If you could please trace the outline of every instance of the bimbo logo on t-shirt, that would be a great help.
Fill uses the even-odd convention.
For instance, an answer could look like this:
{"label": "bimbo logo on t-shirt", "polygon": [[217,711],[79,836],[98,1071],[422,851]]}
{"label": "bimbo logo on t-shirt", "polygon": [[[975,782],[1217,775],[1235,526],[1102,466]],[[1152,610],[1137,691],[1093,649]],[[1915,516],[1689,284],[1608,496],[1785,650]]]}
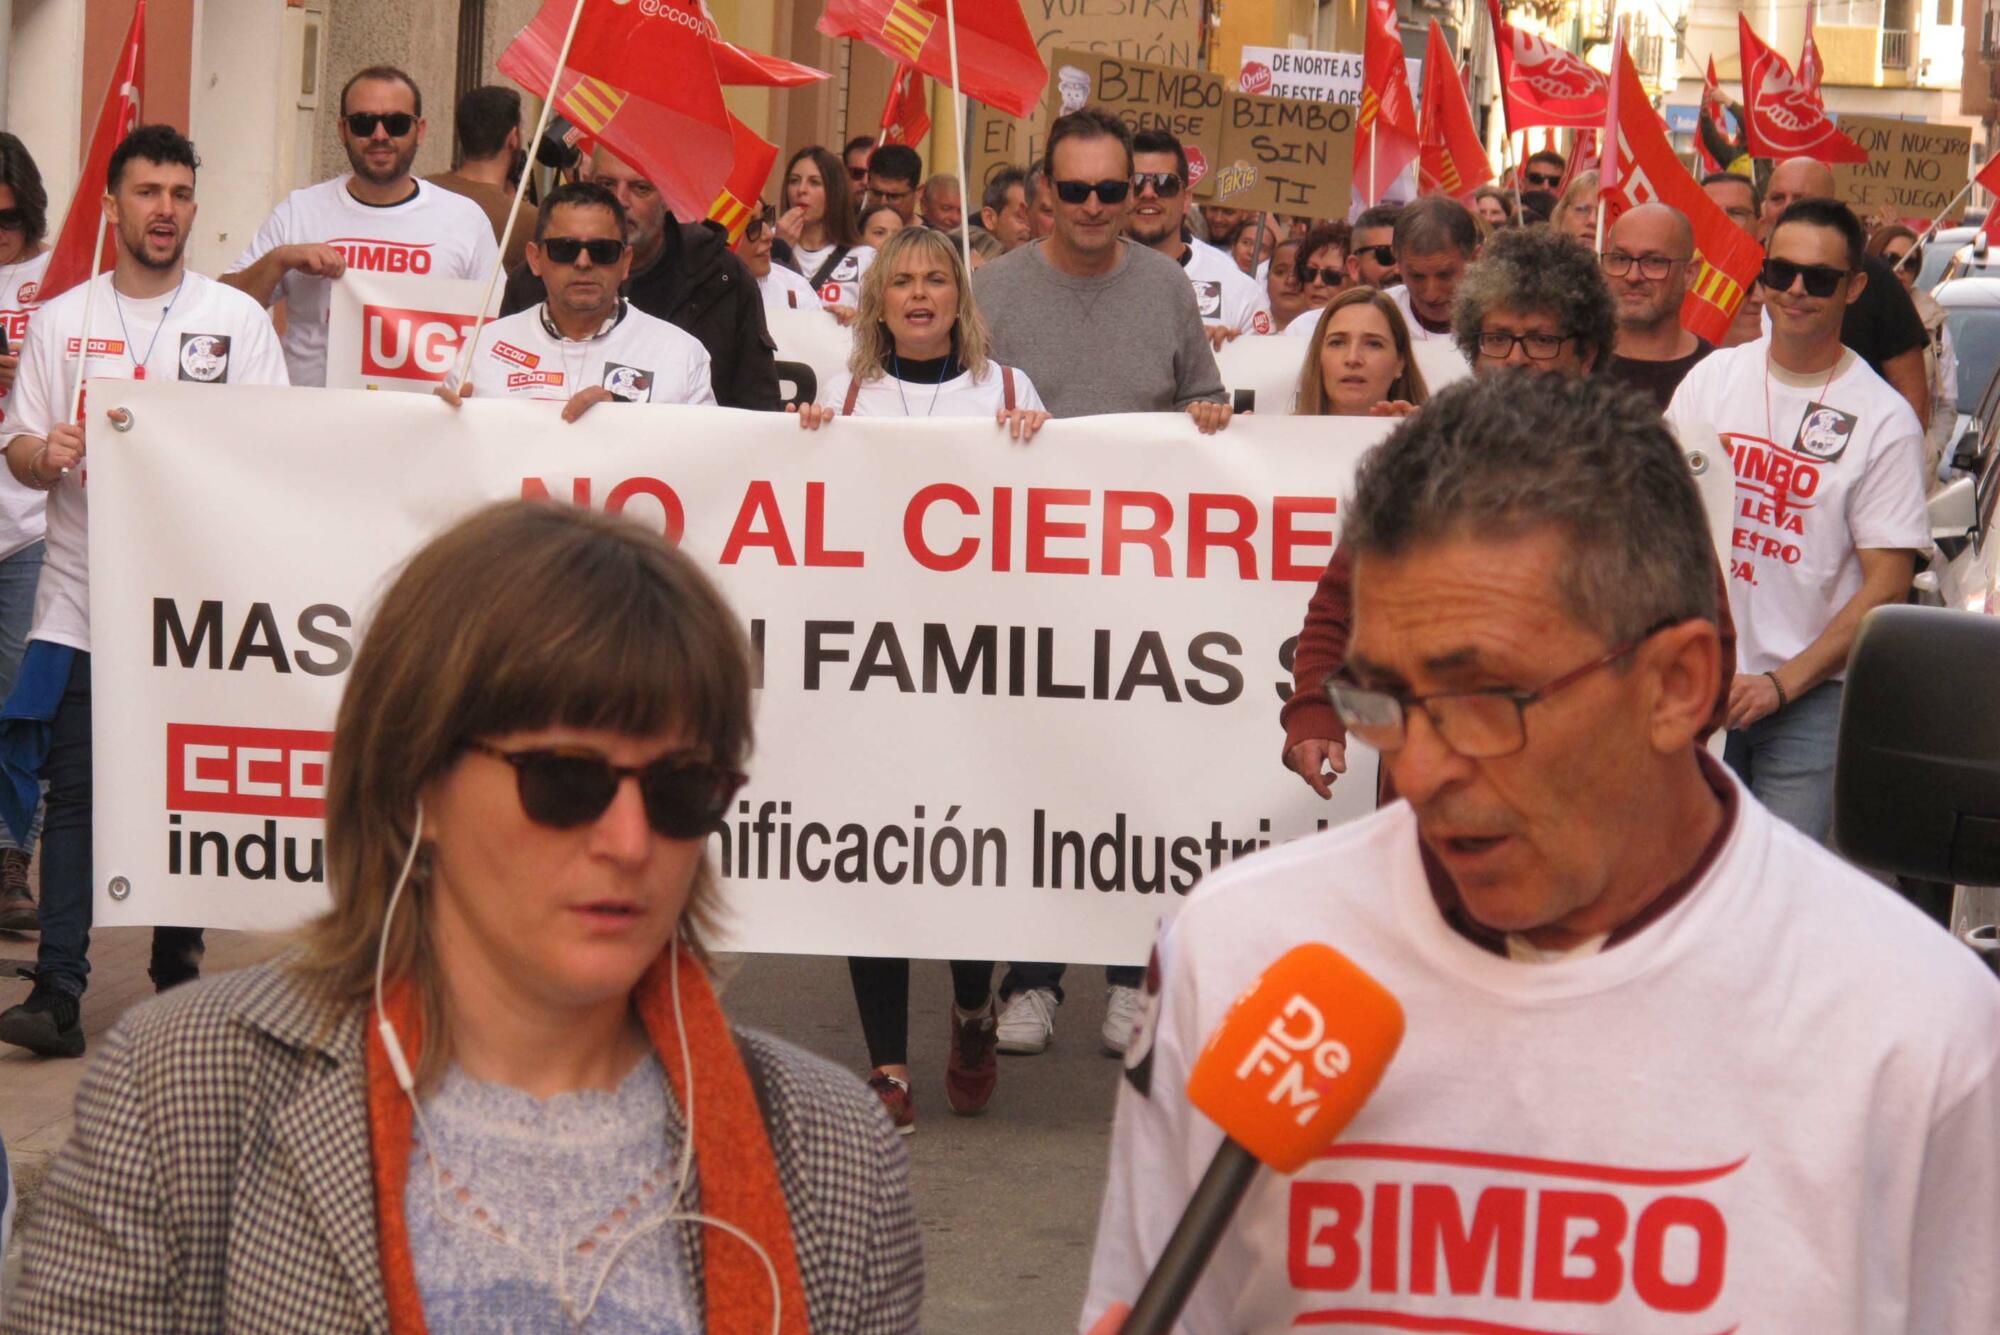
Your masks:
{"label": "bimbo logo on t-shirt", "polygon": [[464,337],[476,321],[472,315],[371,305],[363,305],[364,334],[361,371],[364,375],[406,379],[438,381],[451,369]]}
{"label": "bimbo logo on t-shirt", "polygon": [[347,237],[330,239],[326,244],[339,251],[348,266],[358,270],[392,273],[428,274],[432,267],[432,243],[416,244],[376,239]]}

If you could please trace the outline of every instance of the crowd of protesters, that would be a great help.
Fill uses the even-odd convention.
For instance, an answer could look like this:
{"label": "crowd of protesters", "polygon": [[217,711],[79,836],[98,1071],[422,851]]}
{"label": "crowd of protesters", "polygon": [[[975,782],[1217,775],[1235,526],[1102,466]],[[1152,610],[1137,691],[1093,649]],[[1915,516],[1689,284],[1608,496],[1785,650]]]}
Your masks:
{"label": "crowd of protesters", "polygon": [[[1924,507],[1952,411],[1953,352],[1934,303],[1912,286],[1921,253],[1909,228],[1863,229],[1817,161],[1780,162],[1766,180],[1717,172],[1703,188],[1768,254],[1758,283],[1719,347],[1686,328],[1681,307],[1700,266],[1690,219],[1658,203],[1600,222],[1597,173],[1538,152],[1508,187],[1371,205],[1343,218],[1274,217],[1200,204],[1184,144],[1089,106],[1052,122],[1042,158],[975,182],[926,173],[915,149],[863,139],[791,152],[740,240],[672,213],[655,185],[601,146],[537,200],[500,253],[521,143],[520,98],[488,87],[459,99],[453,171],[421,180],[411,169],[428,131],[420,89],[402,70],[376,65],[347,80],[337,123],[352,171],[285,197],[228,272],[211,280],[185,267],[200,161],[194,145],[168,126],[140,126],[117,149],[106,186],[117,257],[84,328],[86,284],[40,306],[31,294],[46,258],[46,195],[26,144],[0,134],[0,403],[9,476],[0,495],[0,772],[43,786],[42,808],[0,812],[0,929],[40,933],[30,994],[0,1011],[0,1041],[51,1056],[81,1056],[91,917],[91,705],[84,460],[88,431],[66,400],[78,344],[90,376],[309,386],[327,383],[327,307],[356,235],[427,251],[432,277],[478,279],[505,265],[503,309],[439,397],[562,398],[566,422],[607,403],[654,402],[793,412],[802,429],[839,434],[845,417],[985,417],[1026,443],[1051,419],[1110,413],[1184,413],[1203,435],[1227,432],[1234,414],[1216,354],[1240,338],[1292,337],[1298,415],[1392,417],[1450,467],[1446,420],[1509,390],[1653,439],[1814,459],[1820,486],[1809,507],[1775,498],[1777,544],[1745,512],[1727,549],[1680,573],[1711,632],[1681,648],[1709,694],[1684,731],[1724,730],[1726,763],[1761,806],[1820,846],[1831,841],[1834,744],[1846,655],[1863,614],[1904,597],[1930,537]],[[733,1153],[744,1124],[831,1115],[863,1160],[779,1156],[778,1174],[822,1173],[836,1193],[886,1192],[869,1237],[793,1235],[765,1262],[787,1301],[819,1312],[863,1292],[860,1329],[907,1329],[919,1290],[903,1160],[870,1140],[877,1101],[897,1133],[915,1130],[918,1086],[908,1064],[910,961],[849,960],[874,1099],[800,1112],[798,1088],[828,1074],[777,1048],[740,1053],[725,1131],[670,1134],[669,1152]],[[1280,710],[1283,764],[1323,798],[1348,770],[1348,730],[1395,750],[1416,732],[1372,726],[1353,688],[1357,561],[1396,555],[1394,480],[1377,470],[1363,482],[1375,514],[1359,553],[1343,540],[1302,617],[1293,693]],[[435,1320],[489,1296],[506,1251],[446,1247],[463,1192],[428,1190],[435,1173],[493,1150],[485,1080],[519,1084],[520,1059],[402,1081],[421,1125],[397,1256]],[[494,709],[486,733],[536,735],[595,715],[510,636],[503,608],[536,604],[499,578],[524,543],[558,561],[570,547],[623,540],[587,522],[570,531],[519,514],[480,520],[444,539],[495,566],[465,605],[482,609],[495,660],[548,696],[549,717],[506,714],[495,688],[464,680],[427,685],[422,709]],[[953,961],[946,1105],[960,1115],[988,1108],[1004,1054],[1046,1051],[1065,995],[1061,961]],[[428,830],[380,793],[329,800],[329,837],[387,841],[350,857],[366,885],[346,888],[311,937],[310,976],[354,998],[370,975],[335,932],[342,913],[376,912],[366,950],[412,948],[378,919],[396,903],[379,872]],[[709,713],[685,717],[667,695],[630,702],[631,717],[714,735],[698,777],[721,793],[746,731],[735,635],[676,560],[642,574],[704,619],[716,660],[678,665]],[[660,1203],[635,1200],[610,1234],[647,1259],[600,1291],[609,1311],[741,1302],[763,1270],[680,1271]],[[131,1235],[94,1238],[84,1197],[65,1196],[46,1254],[71,1258],[85,1280],[36,1287],[28,1304],[43,1315],[87,1310],[87,1281],[157,1230],[138,1182],[112,1174],[86,1184]],[[496,748],[435,826],[440,862],[464,881],[522,874],[466,852],[496,783],[518,784],[528,814],[557,729],[525,751]],[[784,400],[769,323],[782,310],[823,310],[852,331],[852,358],[806,400]],[[1106,1228],[1129,1231],[1100,1254],[1094,1305],[1124,1296],[1169,1204],[1118,1180]],[[676,1061],[650,1024],[640,1038],[607,1030],[596,1053],[642,1053],[650,1094],[566,1060],[571,1086],[612,1091],[608,1116],[646,1119]],[[1124,1055],[1148,1005],[1142,968],[1107,967],[1102,1049]],[[252,1025],[297,1028],[302,983],[267,972],[230,995]],[[202,932],[194,925],[156,928],[150,976],[162,992],[198,976]],[[503,977],[531,947],[481,936],[481,908],[464,906],[463,967]],[[95,1110],[148,1116],[146,1053],[114,1047],[120,1083]],[[336,741],[333,785],[353,780],[350,747],[391,746],[349,693]],[[1674,793],[1734,821],[1735,792],[1719,771],[1687,769]],[[684,1001],[634,957],[611,1011]],[[395,638],[370,638],[354,681],[398,654],[424,656],[430,628],[412,622]],[[368,1095],[363,1122],[408,1152],[413,1134],[401,1097]],[[503,1182],[514,1224],[591,1222]],[[793,1185],[754,1174],[736,1197],[780,1220]],[[668,762],[612,736],[610,785]],[[578,1312],[560,1285],[516,1310],[529,1324]],[[397,1014],[436,1022],[437,982],[418,978]],[[481,1053],[478,1024],[447,1024],[437,1051]],[[1124,1128],[1120,1143],[1178,1150],[1173,1127]],[[316,1254],[254,1278],[278,1286],[332,1265]],[[628,617],[635,592],[593,588],[602,618]],[[1466,929],[1476,944],[1523,961],[1536,947]],[[567,1166],[583,1186],[606,1179],[607,1163],[586,1153]],[[300,1305],[307,1323],[348,1323],[345,1305]],[[1510,426],[1520,441],[1546,426],[1531,403]],[[423,557],[388,597],[416,599]],[[1425,704],[1436,733],[1455,746],[1446,713]],[[1384,798],[1413,773],[1385,765]],[[522,348],[549,372],[515,374]],[[192,1146],[213,1127],[175,1128]],[[41,895],[27,874],[39,844]]]}

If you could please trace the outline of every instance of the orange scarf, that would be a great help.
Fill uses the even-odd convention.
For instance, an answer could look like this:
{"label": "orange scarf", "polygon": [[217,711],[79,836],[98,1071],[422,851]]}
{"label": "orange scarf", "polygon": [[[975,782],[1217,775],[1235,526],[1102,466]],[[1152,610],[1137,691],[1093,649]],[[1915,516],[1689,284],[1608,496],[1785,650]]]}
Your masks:
{"label": "orange scarf", "polygon": [[[703,1213],[731,1223],[759,1241],[778,1270],[783,1335],[807,1335],[806,1308],[789,1217],[769,1139],[743,1061],[701,964],[681,946],[678,990],[691,1059],[699,1073],[701,1102],[694,1124],[694,1147]],[[427,1330],[409,1246],[404,1196],[412,1147],[412,1112],[372,1021],[367,1027],[366,1051],[369,1119],[383,1282],[393,1335],[424,1335]],[[769,1277],[761,1260],[738,1240],[717,1229],[702,1254],[707,1331],[715,1335],[767,1335],[771,1330]],[[634,995],[638,1013],[684,1109],[688,1103],[674,1018],[668,955],[663,952],[642,978]],[[417,1064],[421,1035],[413,988],[404,980],[385,990],[384,1005],[413,1070]]]}

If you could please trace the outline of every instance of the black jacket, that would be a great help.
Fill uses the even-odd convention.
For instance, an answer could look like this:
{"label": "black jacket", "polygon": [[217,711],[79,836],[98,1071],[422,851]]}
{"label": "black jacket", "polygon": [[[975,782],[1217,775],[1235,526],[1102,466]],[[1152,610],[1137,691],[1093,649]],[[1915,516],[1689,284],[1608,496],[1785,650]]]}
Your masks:
{"label": "black jacket", "polygon": [[[719,405],[777,412],[781,407],[771,339],[766,326],[760,289],[738,257],[729,250],[722,232],[704,223],[680,224],[669,214],[665,220],[663,252],[646,271],[629,276],[623,290],[629,302],[640,311],[670,322],[700,340],[710,355],[713,389]],[[533,307],[545,298],[545,287],[524,262],[511,273],[503,297],[502,315]]]}

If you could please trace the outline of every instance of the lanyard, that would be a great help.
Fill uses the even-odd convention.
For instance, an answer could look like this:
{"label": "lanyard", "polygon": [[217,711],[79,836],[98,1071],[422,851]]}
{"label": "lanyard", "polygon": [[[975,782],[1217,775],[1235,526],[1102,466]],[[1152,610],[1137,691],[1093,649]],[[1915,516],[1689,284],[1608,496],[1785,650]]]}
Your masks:
{"label": "lanyard", "polygon": [[[162,312],[159,323],[156,327],[143,357],[133,357],[134,341],[129,333],[123,313],[122,304],[114,282],[109,284],[124,339],[127,357],[134,362],[134,380],[146,380],[146,367],[165,327],[172,309],[185,283],[185,270],[182,277]],[[88,330],[84,341],[88,344]],[[87,345],[84,353],[87,358],[88,352]]]}

